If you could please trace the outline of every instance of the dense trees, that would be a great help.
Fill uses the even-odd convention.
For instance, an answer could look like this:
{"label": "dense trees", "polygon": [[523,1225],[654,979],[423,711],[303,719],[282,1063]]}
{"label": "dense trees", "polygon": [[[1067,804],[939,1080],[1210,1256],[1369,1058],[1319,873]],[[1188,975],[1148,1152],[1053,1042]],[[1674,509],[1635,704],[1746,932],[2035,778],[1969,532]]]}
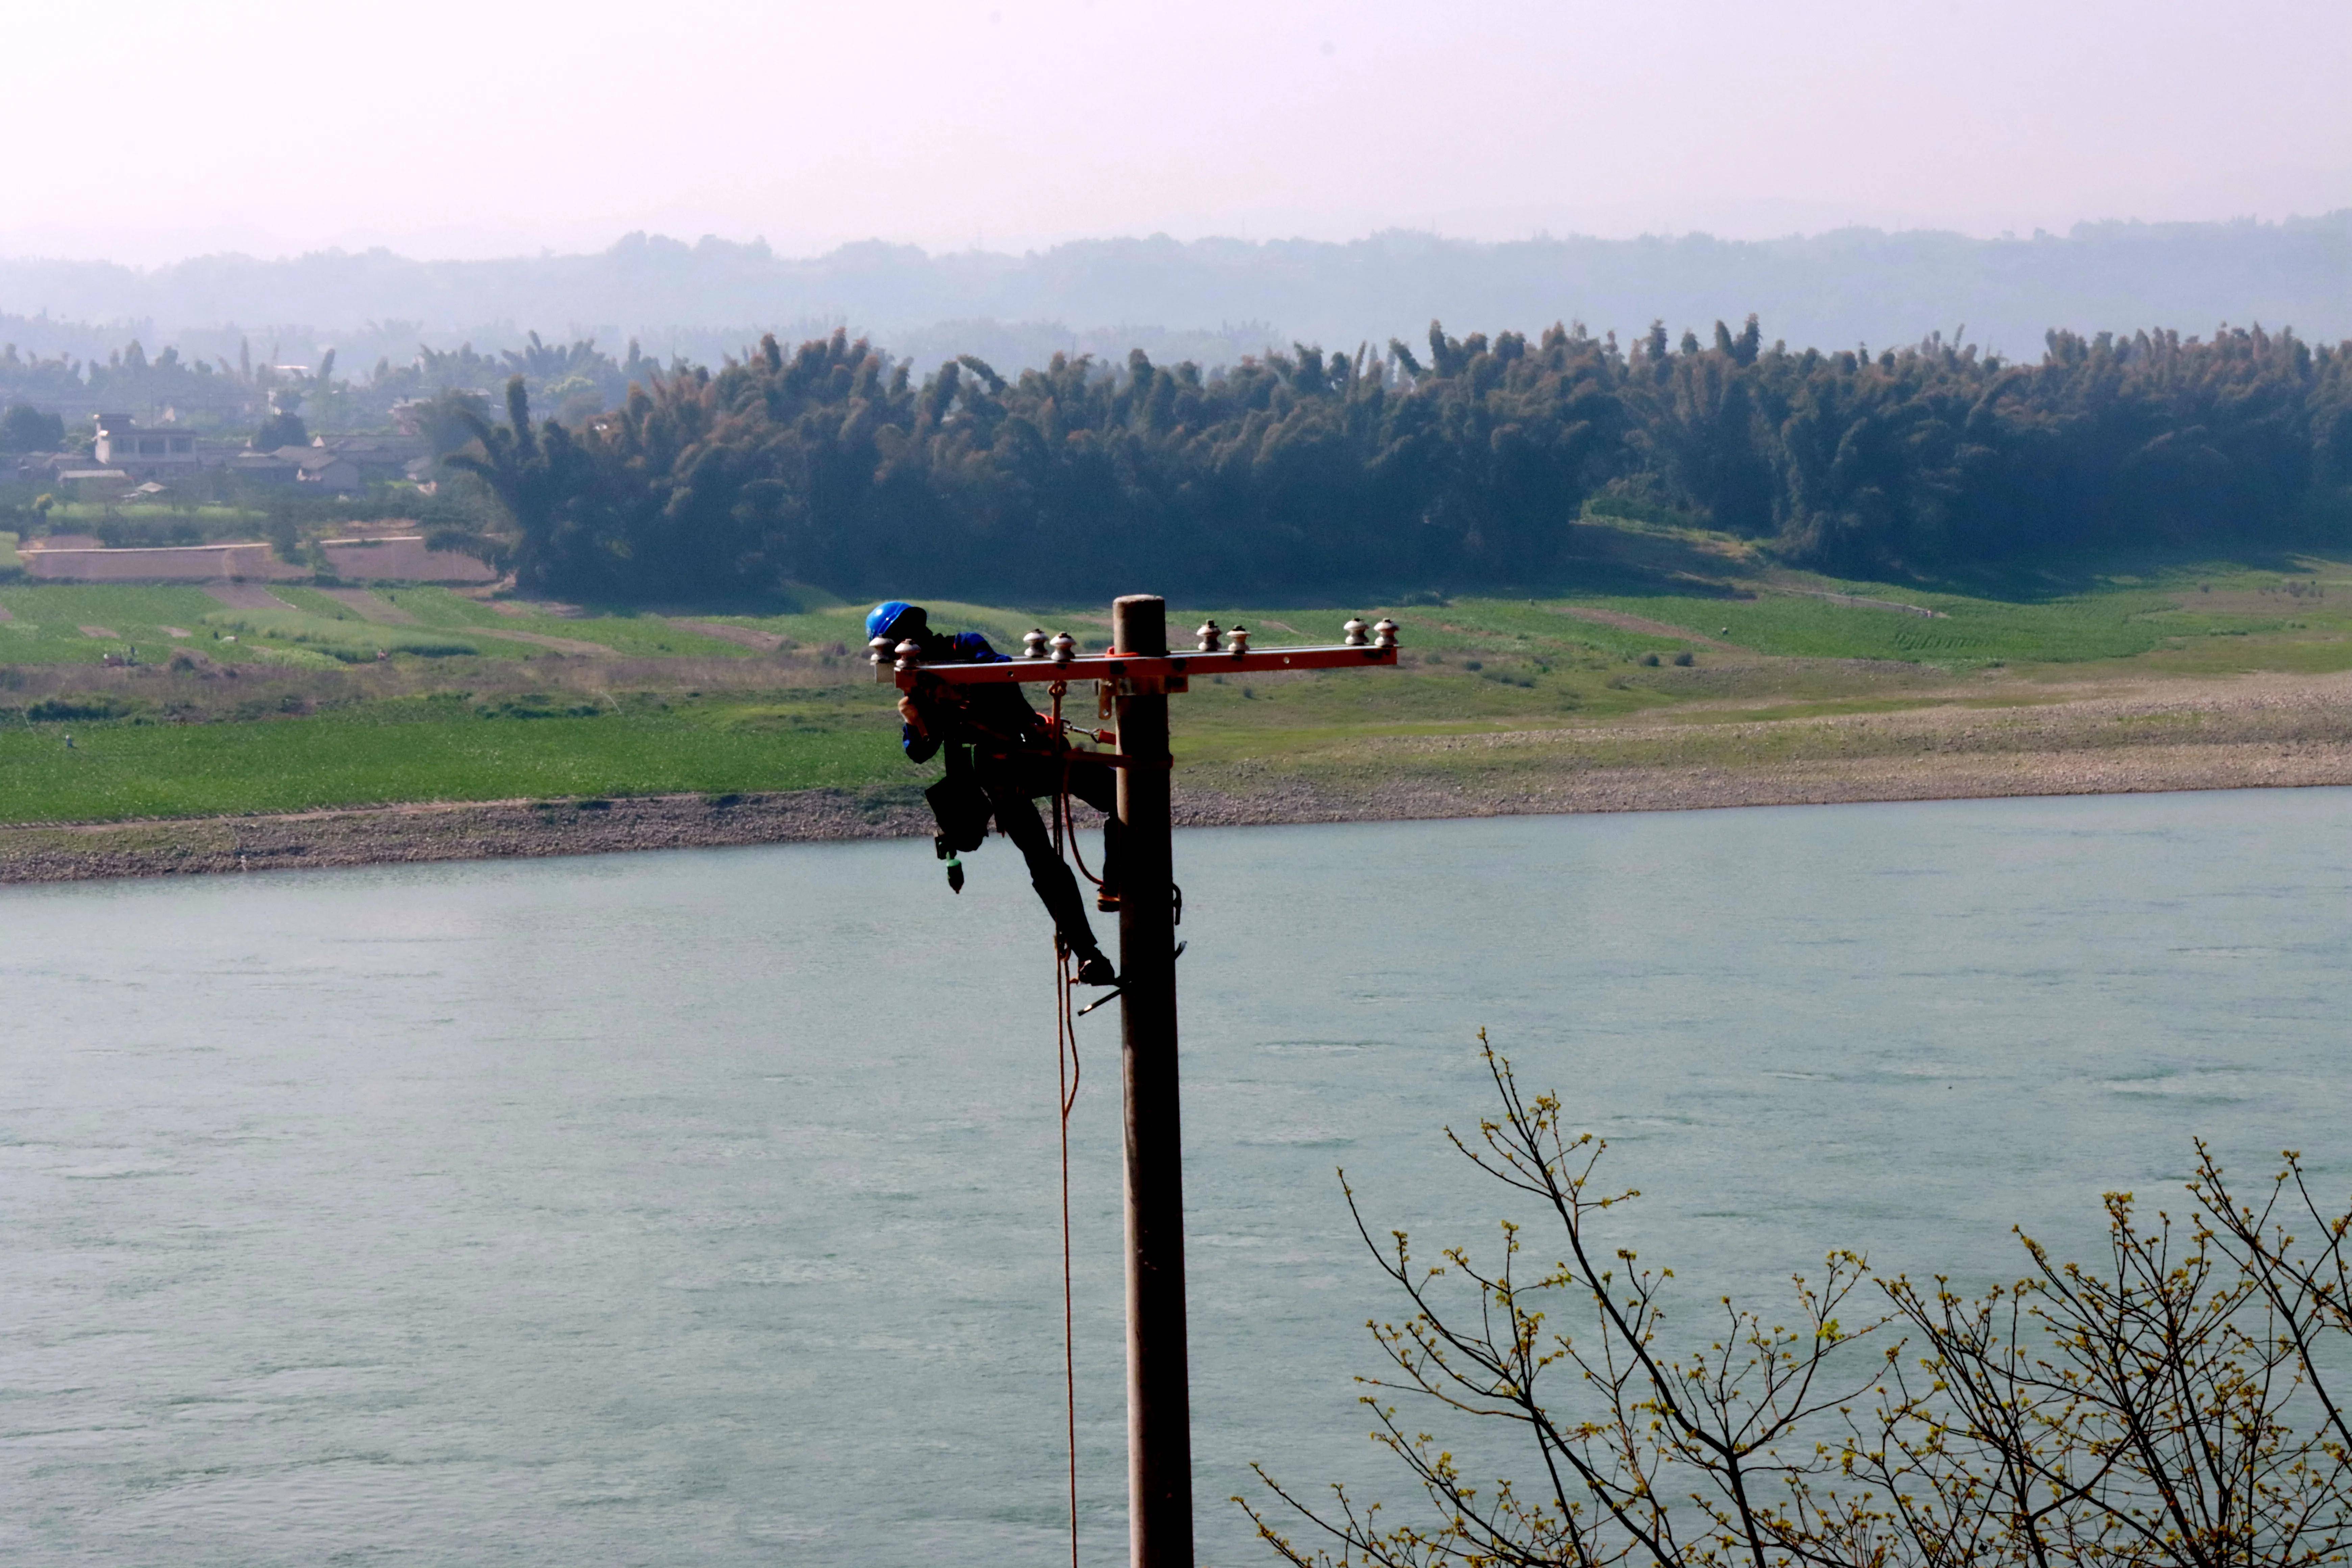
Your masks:
{"label": "dense trees", "polygon": [[2185,341],[2175,331],[2086,339],[2053,331],[2040,363],[2011,366],[1931,341],[1913,350],[1877,355],[1770,353],[1726,367],[1737,352],[1678,357],[1664,372],[1674,391],[1660,465],[1676,491],[1731,528],[1777,538],[1794,557],[1842,571],[1942,566],[2054,550],[2142,544],[2222,547],[2283,540],[2322,523],[2352,479],[2352,355],[2255,329]]}
{"label": "dense trees", "polygon": [[1672,348],[1662,327],[1626,350],[1576,327],[1454,338],[1433,323],[1426,345],[1335,355],[1304,345],[1211,374],[1133,353],[1121,368],[1063,358],[1012,381],[968,354],[927,376],[840,331],[788,353],[771,336],[744,363],[638,374],[620,408],[573,423],[531,419],[525,380],[511,380],[505,424],[452,407],[475,438],[457,464],[481,475],[512,514],[512,558],[526,583],[567,593],[625,596],[757,592],[796,579],[844,589],[1039,595],[1092,593],[1135,581],[1223,594],[1380,583],[1421,586],[1535,582],[1555,573],[1580,509],[1687,519],[1763,541],[1794,561],[1854,574],[1934,570],[2055,552],[2116,547],[2263,545],[2340,531],[2352,518],[2352,352],[2256,329],[2085,338],[2053,331],[2040,363],[2014,365],[1939,339],[1874,354],[1767,347],[1754,318]]}
{"label": "dense trees", "polygon": [[653,377],[664,368],[630,344],[622,359],[600,350],[593,338],[550,344],[533,331],[521,348],[483,354],[468,344],[448,352],[420,345],[412,360],[398,365],[383,355],[363,377],[337,374],[335,348],[320,347],[310,366],[278,364],[278,344],[239,342],[235,357],[185,359],[175,346],[150,357],[136,338],[101,359],[26,357],[14,343],[0,344],[0,402],[19,403],[79,418],[95,411],[129,412],[145,418],[170,407],[183,422],[208,433],[245,433],[279,410],[299,408],[308,426],[332,431],[383,428],[393,424],[398,405],[459,389],[490,395],[510,375],[522,374],[535,399],[570,422],[583,419],[621,400],[631,382]]}
{"label": "dense trees", "polygon": [[271,410],[252,438],[252,446],[262,450],[276,450],[282,447],[309,446],[310,438],[306,424],[299,412],[300,394],[292,390],[282,390],[273,396]]}
{"label": "dense trees", "polygon": [[518,522],[517,565],[527,579],[570,592],[621,594],[760,589],[787,577],[857,587],[895,582],[1020,593],[1093,591],[1117,572],[1169,583],[1263,586],[1373,577],[1520,577],[1548,566],[1561,515],[1621,467],[1628,429],[1622,361],[1597,340],[1556,330],[1533,347],[1514,334],[1460,342],[1432,333],[1436,369],[1303,348],[1209,377],[1189,363],[1163,369],[1137,353],[1118,374],[1063,358],[1013,383],[968,355],[918,384],[907,366],[840,332],[788,355],[770,338],[747,363],[641,382],[620,409],[572,429],[551,419],[532,429],[517,387],[505,426],[480,426],[477,448],[459,461],[492,484]]}
{"label": "dense trees", "polygon": [[[1533,584],[1562,575],[1580,510],[1701,523],[1759,541],[1790,561],[1856,575],[1940,572],[2057,553],[2163,547],[2226,551],[2336,539],[2352,527],[2352,346],[2311,346],[2287,332],[2051,334],[2038,361],[2013,363],[1939,337],[1895,350],[1790,351],[1749,321],[1672,341],[1661,325],[1626,347],[1573,327],[1454,338],[1433,324],[1426,342],[1338,355],[1303,345],[1213,372],[1131,352],[1122,364],[1066,355],[1011,379],[968,353],[927,374],[842,331],[789,351],[772,339],[714,369],[536,338],[501,353],[429,350],[358,380],[336,375],[331,350],[314,368],[148,355],[134,342],[100,363],[27,358],[0,347],[0,400],[55,410],[175,408],[199,428],[267,432],[262,445],[286,445],[298,428],[382,427],[404,403],[440,451],[460,446],[509,513],[501,549],[537,588],[618,598],[760,593],[792,579],[839,588],[1059,597],[1149,580],[1172,592],[1223,594]],[[503,424],[487,417],[501,383],[515,381]]]}
{"label": "dense trees", "polygon": [[167,347],[151,358],[136,337],[101,361],[22,354],[14,342],[0,345],[0,399],[79,416],[89,411],[175,408],[184,416],[234,418],[249,411],[260,395],[226,367],[203,360],[188,363],[175,347]]}
{"label": "dense trees", "polygon": [[576,423],[623,399],[631,382],[653,378],[663,369],[657,362],[642,355],[635,341],[619,360],[598,348],[593,337],[553,345],[531,331],[521,348],[478,353],[469,342],[449,352],[421,345],[414,361],[400,366],[381,359],[365,387],[368,402],[381,410],[404,400],[432,397],[452,390],[489,391],[514,375],[521,375],[533,396],[557,412],[567,423]]}
{"label": "dense trees", "polygon": [[27,405],[15,404],[7,406],[4,414],[0,414],[0,452],[25,452],[55,450],[62,446],[65,438],[63,419],[58,416]]}

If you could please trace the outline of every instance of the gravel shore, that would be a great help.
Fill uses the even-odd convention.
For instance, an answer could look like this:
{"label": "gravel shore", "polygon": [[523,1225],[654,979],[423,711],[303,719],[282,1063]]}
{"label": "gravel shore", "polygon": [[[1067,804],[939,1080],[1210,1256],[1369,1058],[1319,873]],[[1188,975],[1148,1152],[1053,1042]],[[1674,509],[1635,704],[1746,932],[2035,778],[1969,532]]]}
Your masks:
{"label": "gravel shore", "polygon": [[[1885,712],[1748,720],[1736,709],[1554,730],[1352,741],[1305,756],[1180,768],[1176,813],[1180,826],[1224,826],[1981,797],[2352,784],[2352,674],[2166,681],[1985,697],[1960,692],[1938,705]],[[45,881],[929,835],[932,826],[916,787],[869,790],[402,805],[229,818],[0,828],[0,881]]]}

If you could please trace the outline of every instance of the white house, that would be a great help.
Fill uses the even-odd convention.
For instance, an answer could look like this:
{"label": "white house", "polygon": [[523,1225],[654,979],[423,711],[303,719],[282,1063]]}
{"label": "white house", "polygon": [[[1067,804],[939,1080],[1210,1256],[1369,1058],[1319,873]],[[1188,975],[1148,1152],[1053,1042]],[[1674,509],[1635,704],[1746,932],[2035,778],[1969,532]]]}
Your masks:
{"label": "white house", "polygon": [[100,414],[97,420],[97,437],[91,454],[99,466],[121,469],[143,479],[195,472],[203,466],[194,434],[166,426],[140,428],[127,414]]}

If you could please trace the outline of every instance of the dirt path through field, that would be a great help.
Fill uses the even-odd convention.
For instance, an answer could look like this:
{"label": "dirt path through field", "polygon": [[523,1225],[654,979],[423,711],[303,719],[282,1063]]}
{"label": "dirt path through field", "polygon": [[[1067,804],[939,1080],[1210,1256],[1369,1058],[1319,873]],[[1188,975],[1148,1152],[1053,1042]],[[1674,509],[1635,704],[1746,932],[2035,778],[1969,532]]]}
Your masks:
{"label": "dirt path through field", "polygon": [[102,626],[91,625],[80,625],[78,629],[86,637],[97,639],[110,640],[121,640],[121,634],[110,628]]}
{"label": "dirt path through field", "polygon": [[592,642],[524,631],[485,627],[466,627],[462,635],[522,642],[563,653],[591,656],[610,656],[614,650],[603,645]]}
{"label": "dirt path through field", "polygon": [[389,625],[417,625],[417,617],[409,611],[387,601],[371,589],[327,588],[320,592],[372,623]]}
{"label": "dirt path through field", "polygon": [[282,610],[295,607],[256,583],[216,583],[205,584],[203,591],[223,605],[233,608]]}
{"label": "dirt path through field", "polygon": [[1829,591],[1798,588],[1780,588],[1773,591],[1795,595],[1810,597],[1849,607],[1877,609],[1896,612],[1927,618],[1948,618],[1946,613],[1917,605],[1893,601],[1841,594]]}
{"label": "dirt path through field", "polygon": [[787,640],[780,635],[755,628],[720,623],[671,618],[667,623],[679,629],[766,652],[773,652]]}
{"label": "dirt path through field", "polygon": [[541,616],[553,618],[567,618],[579,616],[584,613],[582,606],[559,602],[494,598],[479,601],[493,612],[510,616]]}
{"label": "dirt path through field", "polygon": [[1549,606],[1563,616],[1618,629],[1684,640],[1719,650],[1745,654],[1751,650],[1697,633],[1690,629],[1620,612],[1584,606]]}

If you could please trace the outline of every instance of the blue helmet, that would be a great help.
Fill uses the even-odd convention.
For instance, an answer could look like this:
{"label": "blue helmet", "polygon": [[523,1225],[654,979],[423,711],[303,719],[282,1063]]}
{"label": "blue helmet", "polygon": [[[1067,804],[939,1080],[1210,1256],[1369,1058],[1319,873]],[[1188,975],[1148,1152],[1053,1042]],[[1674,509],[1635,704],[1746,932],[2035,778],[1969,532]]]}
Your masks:
{"label": "blue helmet", "polygon": [[887,635],[897,621],[913,606],[908,602],[893,600],[881,603],[871,611],[866,620],[866,628],[869,638]]}

